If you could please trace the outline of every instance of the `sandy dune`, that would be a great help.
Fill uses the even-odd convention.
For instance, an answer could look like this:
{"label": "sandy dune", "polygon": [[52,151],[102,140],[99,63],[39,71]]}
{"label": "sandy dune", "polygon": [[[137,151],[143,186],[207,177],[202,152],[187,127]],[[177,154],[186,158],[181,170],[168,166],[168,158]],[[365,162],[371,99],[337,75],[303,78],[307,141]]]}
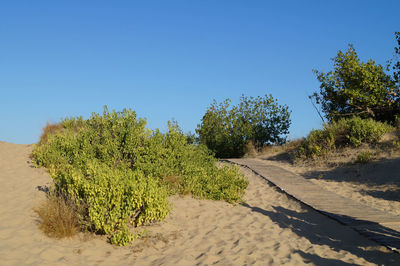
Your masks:
{"label": "sandy dune", "polygon": [[107,243],[104,237],[81,234],[71,239],[57,240],[48,238],[39,231],[37,224],[37,217],[32,208],[37,207],[45,197],[45,193],[40,189],[49,185],[50,179],[43,169],[36,169],[31,167],[28,156],[31,150],[30,145],[18,145],[0,142],[0,265],[186,265],[266,265],[270,264],[279,265],[285,264],[292,265],[312,264],[323,265],[351,264],[366,265],[395,265],[400,263],[400,255],[392,252],[361,236],[352,230],[327,218],[279,192],[257,176],[244,169],[250,183],[245,196],[246,204],[235,206],[222,202],[196,200],[189,197],[171,197],[174,208],[166,220],[154,225],[140,228],[139,232],[145,230],[144,237],[128,247],[114,247]]}

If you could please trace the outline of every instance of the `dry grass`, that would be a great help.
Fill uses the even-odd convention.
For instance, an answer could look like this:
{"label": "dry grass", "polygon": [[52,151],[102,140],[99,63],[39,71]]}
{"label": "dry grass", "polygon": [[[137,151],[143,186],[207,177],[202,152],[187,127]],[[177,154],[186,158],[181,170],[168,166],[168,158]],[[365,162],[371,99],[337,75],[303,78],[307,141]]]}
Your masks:
{"label": "dry grass", "polygon": [[248,142],[245,148],[245,153],[244,157],[248,157],[252,158],[257,156],[258,154],[258,152],[254,145],[252,141]]}
{"label": "dry grass", "polygon": [[246,148],[246,152],[244,156],[245,157],[250,157],[250,158],[266,156],[279,154],[286,153],[291,156],[291,155],[294,151],[298,149],[303,139],[297,139],[289,141],[286,144],[282,145],[272,145],[266,146],[261,149],[257,150],[251,142],[247,144]]}
{"label": "dry grass", "polygon": [[42,144],[43,144],[47,143],[48,137],[49,135],[54,134],[59,132],[63,132],[64,128],[61,124],[57,123],[58,124],[54,124],[47,122],[45,127],[42,130],[42,134],[41,134],[39,143]]}
{"label": "dry grass", "polygon": [[191,193],[190,188],[186,188],[182,189],[184,184],[181,177],[176,175],[167,175],[169,176],[165,176],[163,180],[167,186],[169,186],[170,189],[176,193],[178,193],[182,195],[190,195]]}
{"label": "dry grass", "polygon": [[40,223],[39,227],[47,236],[55,238],[60,238],[71,237],[75,235],[80,229],[80,224],[79,213],[71,201],[68,200],[64,197],[54,192],[50,192],[45,202],[38,208],[34,210],[38,215],[40,219]]}

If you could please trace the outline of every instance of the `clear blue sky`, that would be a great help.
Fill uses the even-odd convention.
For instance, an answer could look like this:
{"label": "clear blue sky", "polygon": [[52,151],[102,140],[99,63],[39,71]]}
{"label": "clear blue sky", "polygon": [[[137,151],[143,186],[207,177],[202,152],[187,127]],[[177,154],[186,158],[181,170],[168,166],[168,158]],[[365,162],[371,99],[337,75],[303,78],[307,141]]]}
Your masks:
{"label": "clear blue sky", "polygon": [[174,117],[185,132],[194,131],[212,100],[221,101],[230,97],[236,104],[241,94],[256,96],[270,93],[282,104],[288,105],[292,111],[292,122],[290,138],[305,136],[310,130],[321,126],[320,119],[307,98],[319,85],[311,69],[328,70],[332,68],[331,58],[335,56],[339,49],[344,50],[352,42],[362,60],[373,59],[382,65],[393,56],[395,43],[394,32],[400,30],[400,1],[256,1],[250,0],[203,1],[0,1],[0,140],[15,143],[37,143],[42,127],[48,122],[56,122],[67,116],[80,116],[89,117],[92,112],[102,112],[104,104],[111,109],[132,108],[139,116],[147,118],[149,128],[165,129],[167,121]]}

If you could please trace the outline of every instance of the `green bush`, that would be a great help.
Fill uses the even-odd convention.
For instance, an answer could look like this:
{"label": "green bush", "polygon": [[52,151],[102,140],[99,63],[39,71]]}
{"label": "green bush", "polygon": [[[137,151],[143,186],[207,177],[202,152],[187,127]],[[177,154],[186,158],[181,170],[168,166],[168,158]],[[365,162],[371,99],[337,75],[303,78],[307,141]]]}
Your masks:
{"label": "green bush", "polygon": [[[345,122],[343,126],[346,127],[346,123],[347,121],[348,132],[346,136],[350,144],[356,147],[361,145],[363,143],[367,143],[374,144],[378,142],[384,134],[388,132],[394,128],[385,123],[378,122],[372,119],[362,119],[357,117],[352,119],[346,120],[341,120]],[[341,126],[339,122],[339,126]]]}
{"label": "green bush", "polygon": [[372,153],[368,151],[364,152],[361,152],[357,157],[357,162],[364,164],[365,164],[371,161],[374,157]]}
{"label": "green bush", "polygon": [[135,112],[125,109],[121,112],[108,112],[106,107],[103,115],[94,113],[88,120],[69,118],[60,123],[63,129],[47,136],[46,142],[36,145],[33,151],[34,160],[37,165],[48,168],[58,190],[74,201],[76,205],[86,208],[85,221],[91,231],[110,236],[110,240],[113,244],[124,245],[135,239],[128,231],[128,223],[136,226],[164,219],[170,210],[168,195],[177,194],[191,194],[195,197],[235,202],[241,200],[248,183],[234,166],[217,167],[217,161],[205,146],[189,144],[188,139],[179,129],[176,123],[170,123],[168,132],[164,134],[157,130],[152,131],[145,128],[146,123],[145,119],[137,119]]}
{"label": "green bush", "polygon": [[335,136],[328,130],[322,129],[324,130],[312,130],[309,134],[307,138],[302,142],[298,150],[295,154],[295,157],[300,158],[315,158],[326,155],[327,153],[336,149],[335,142]]}
{"label": "green bush", "polygon": [[348,146],[357,147],[364,143],[371,144],[375,144],[380,140],[383,135],[393,129],[390,125],[370,119],[363,119],[359,117],[352,117],[354,118],[343,119],[324,125],[324,128],[320,130],[312,130],[307,137],[302,143],[294,156],[298,158],[315,158],[324,156],[338,148]]}
{"label": "green bush", "polygon": [[249,98],[242,95],[241,100],[239,105],[230,107],[230,100],[228,99],[219,104],[215,101],[207,110],[196,130],[199,135],[199,140],[215,153],[216,157],[223,158],[242,157],[246,151],[246,147],[250,142],[257,148],[263,147],[267,144],[281,144],[285,142],[290,124],[290,112],[287,106],[278,105],[277,101],[270,94],[263,97]]}

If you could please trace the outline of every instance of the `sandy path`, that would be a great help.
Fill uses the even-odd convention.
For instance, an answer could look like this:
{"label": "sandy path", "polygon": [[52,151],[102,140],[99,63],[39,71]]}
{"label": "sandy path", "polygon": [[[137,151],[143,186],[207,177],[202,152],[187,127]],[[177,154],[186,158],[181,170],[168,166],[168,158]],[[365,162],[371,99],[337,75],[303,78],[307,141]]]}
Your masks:
{"label": "sandy path", "polygon": [[395,265],[400,263],[400,255],[392,253],[361,236],[352,230],[339,224],[287,197],[247,170],[243,170],[249,179],[250,185],[246,192],[246,204],[233,206],[223,202],[195,200],[189,197],[171,197],[174,208],[166,220],[160,223],[140,229],[140,231],[146,230],[146,237],[135,241],[132,246],[120,248],[107,244],[104,238],[82,235],[66,240],[57,240],[49,239],[40,232],[36,223],[36,216],[32,208],[38,206],[44,198],[44,193],[37,186],[46,186],[49,182],[49,176],[41,169],[31,168],[27,162],[31,147],[26,145],[17,145],[0,142],[0,265],[7,265],[145,265],[247,265],[287,264],[292,265],[315,264],[319,265],[340,264],[351,264],[372,265],[376,264]]}

